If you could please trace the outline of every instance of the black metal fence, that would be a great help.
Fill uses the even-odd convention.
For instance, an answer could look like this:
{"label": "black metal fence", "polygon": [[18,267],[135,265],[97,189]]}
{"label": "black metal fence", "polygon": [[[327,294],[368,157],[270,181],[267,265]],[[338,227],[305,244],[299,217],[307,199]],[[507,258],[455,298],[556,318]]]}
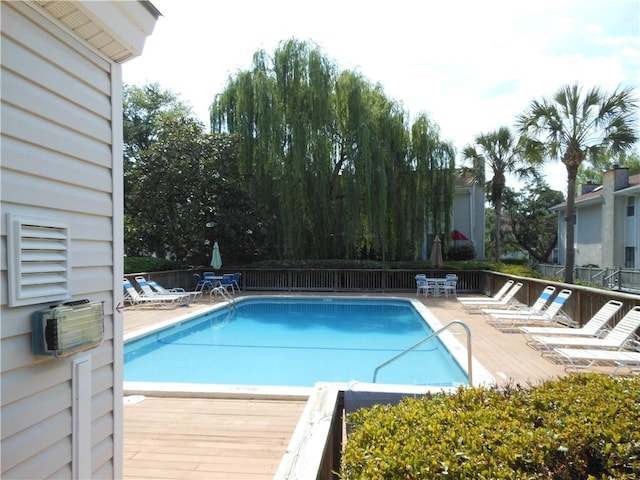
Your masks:
{"label": "black metal fence", "polygon": [[[574,280],[601,286],[612,290],[616,290],[633,293],[640,293],[640,270],[634,269],[612,268],[605,268],[594,266],[580,266],[574,268]],[[537,272],[546,277],[553,278],[563,278],[565,269],[564,265],[548,264],[539,264],[534,267]]]}

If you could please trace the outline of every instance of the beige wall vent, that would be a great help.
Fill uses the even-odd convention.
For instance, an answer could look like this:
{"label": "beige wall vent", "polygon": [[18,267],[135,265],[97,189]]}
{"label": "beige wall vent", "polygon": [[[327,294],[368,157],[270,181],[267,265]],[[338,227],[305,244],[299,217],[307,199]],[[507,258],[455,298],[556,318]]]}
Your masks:
{"label": "beige wall vent", "polygon": [[7,214],[8,300],[11,307],[71,299],[69,249],[69,229],[66,224],[49,220],[16,216]]}

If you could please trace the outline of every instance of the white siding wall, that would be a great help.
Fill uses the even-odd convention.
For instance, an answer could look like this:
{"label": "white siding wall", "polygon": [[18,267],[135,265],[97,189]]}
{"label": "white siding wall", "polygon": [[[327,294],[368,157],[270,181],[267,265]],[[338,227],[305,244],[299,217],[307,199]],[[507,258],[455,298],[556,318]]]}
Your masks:
{"label": "white siding wall", "polygon": [[[632,196],[634,208],[633,209],[634,212],[632,216],[627,216],[625,213],[625,237],[624,244],[625,248],[630,247],[634,248],[634,260],[635,262],[632,268],[637,268],[640,263],[640,253],[638,249],[638,244],[640,224],[638,221],[638,217],[640,206],[640,196]],[[625,197],[628,206],[629,202],[629,198]]]}
{"label": "white siding wall", "polygon": [[[1,2],[2,37],[1,106],[1,187],[0,249],[1,313],[0,334],[2,394],[1,398],[2,478],[72,478],[72,357],[60,360],[37,357],[31,354],[31,319],[33,312],[49,306],[43,304],[8,308],[6,213],[62,221],[69,225],[71,241],[70,255],[73,298],[104,302],[106,340],[99,348],[82,354],[91,356],[91,386],[81,389],[91,394],[90,452],[89,468],[94,478],[112,478],[117,475],[117,460],[114,468],[114,452],[117,448],[118,414],[114,399],[120,402],[116,379],[119,366],[114,364],[114,272],[117,276],[121,267],[114,265],[114,255],[122,252],[113,242],[114,231],[122,232],[114,223],[112,104],[112,63],[85,47],[31,8],[19,2]],[[115,65],[118,83],[120,66]]]}
{"label": "white siding wall", "polygon": [[603,262],[602,241],[602,204],[598,203],[593,205],[577,208],[577,220],[575,236],[576,246],[576,253],[575,260],[576,266],[595,265],[601,266]]}
{"label": "white siding wall", "polygon": [[467,237],[474,247],[476,254],[476,259],[484,259],[485,249],[485,220],[484,197],[483,191],[481,186],[465,188],[457,188],[456,191],[454,207],[453,228],[459,230]]}

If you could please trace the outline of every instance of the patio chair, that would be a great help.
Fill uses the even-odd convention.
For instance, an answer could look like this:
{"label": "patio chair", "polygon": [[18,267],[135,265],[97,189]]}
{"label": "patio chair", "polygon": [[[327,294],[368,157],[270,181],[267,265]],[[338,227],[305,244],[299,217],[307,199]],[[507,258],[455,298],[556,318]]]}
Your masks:
{"label": "patio chair", "polygon": [[518,324],[527,325],[552,322],[557,324],[562,318],[566,324],[573,321],[561,311],[562,308],[573,291],[566,289],[562,289],[558,294],[548,308],[537,313],[525,312],[519,314],[517,311],[507,311],[500,313],[495,313],[491,314],[487,322],[500,329],[507,330],[516,328]]}
{"label": "patio chair", "polygon": [[548,352],[553,350],[558,347],[573,347],[588,348],[592,347],[604,349],[620,349],[624,348],[626,343],[631,340],[635,332],[640,326],[640,306],[636,306],[631,309],[615,326],[605,337],[601,338],[565,336],[567,335],[551,336],[533,335],[527,344],[533,348],[544,350]]}
{"label": "patio chair", "polygon": [[462,303],[471,303],[487,301],[499,301],[506,293],[512,286],[515,283],[514,280],[508,280],[493,297],[483,296],[476,296],[462,297],[457,299]]}
{"label": "patio chair", "polygon": [[239,281],[241,277],[241,273],[237,272],[233,274],[233,285],[238,291],[239,293],[241,290],[239,285]]}
{"label": "patio chair", "polygon": [[144,277],[140,276],[135,277],[136,282],[141,289],[144,296],[151,298],[155,298],[163,301],[168,303],[172,299],[175,303],[179,303],[183,304],[188,303],[190,297],[188,294],[176,295],[172,294],[168,295],[163,295],[153,290],[149,284]]}
{"label": "patio chair", "polygon": [[[541,293],[532,306],[529,306],[521,304],[513,304],[505,307],[514,309],[510,312],[519,313],[540,313],[545,307],[553,294],[556,290],[554,286],[547,286]],[[506,308],[497,309],[493,308],[491,309],[482,309],[482,312],[486,315],[490,315],[495,313],[500,314],[507,312]]]}
{"label": "patio chair", "polygon": [[216,285],[216,287],[221,287],[228,291],[229,291],[229,287],[231,289],[231,293],[235,293],[234,278],[234,274],[223,274],[221,279],[220,279]]}
{"label": "patio chair", "polygon": [[458,276],[454,274],[447,274],[445,277],[445,282],[441,287],[444,292],[447,299],[451,293],[452,294],[457,297],[457,286]]}
{"label": "patio chair", "polygon": [[580,348],[557,348],[553,350],[559,357],[563,357],[568,364],[566,368],[579,369],[586,369],[594,366],[613,363],[617,367],[610,373],[614,376],[620,368],[626,367],[633,371],[640,371],[640,351],[620,350],[592,349],[588,348],[584,349]]}
{"label": "patio chair", "polygon": [[529,337],[532,335],[568,335],[572,336],[595,337],[607,330],[605,326],[621,308],[623,303],[616,300],[610,300],[600,308],[596,314],[580,328],[564,327],[560,327],[530,326],[520,327],[520,331]]}
{"label": "patio chair", "polygon": [[179,295],[183,296],[188,295],[190,300],[195,300],[200,297],[202,297],[202,290],[196,291],[192,291],[188,292],[183,288],[172,288],[168,289],[158,284],[157,282],[149,280],[148,283],[151,288],[156,292],[161,295]]}
{"label": "patio chair", "polygon": [[195,290],[196,291],[211,290],[214,286],[212,282],[202,277],[198,274],[194,274],[194,277],[196,281],[196,285]]}
{"label": "patio chair", "polygon": [[415,276],[416,286],[416,295],[420,295],[418,294],[423,293],[426,295],[427,285],[427,279],[425,274],[418,274]]}
{"label": "patio chair", "polygon": [[130,303],[131,306],[140,306],[144,305],[155,306],[177,306],[176,300],[180,297],[174,296],[168,297],[157,295],[150,297],[139,292],[135,288],[128,279],[124,278],[123,283],[125,294],[125,300]]}

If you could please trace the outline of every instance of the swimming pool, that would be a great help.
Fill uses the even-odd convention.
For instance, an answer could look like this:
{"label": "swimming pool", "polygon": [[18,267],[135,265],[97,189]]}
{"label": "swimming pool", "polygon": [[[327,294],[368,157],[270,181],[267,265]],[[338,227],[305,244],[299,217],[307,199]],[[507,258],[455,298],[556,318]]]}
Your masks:
{"label": "swimming pool", "polygon": [[[179,322],[149,334],[125,342],[125,382],[159,382],[201,384],[263,385],[310,387],[317,382],[370,382],[376,367],[442,326],[421,303],[399,298],[305,297],[251,297],[238,299],[234,308],[219,308],[195,318]],[[460,358],[465,358],[466,350],[446,332],[441,337],[432,340],[380,371],[377,382],[387,384],[453,386],[469,383]]]}

